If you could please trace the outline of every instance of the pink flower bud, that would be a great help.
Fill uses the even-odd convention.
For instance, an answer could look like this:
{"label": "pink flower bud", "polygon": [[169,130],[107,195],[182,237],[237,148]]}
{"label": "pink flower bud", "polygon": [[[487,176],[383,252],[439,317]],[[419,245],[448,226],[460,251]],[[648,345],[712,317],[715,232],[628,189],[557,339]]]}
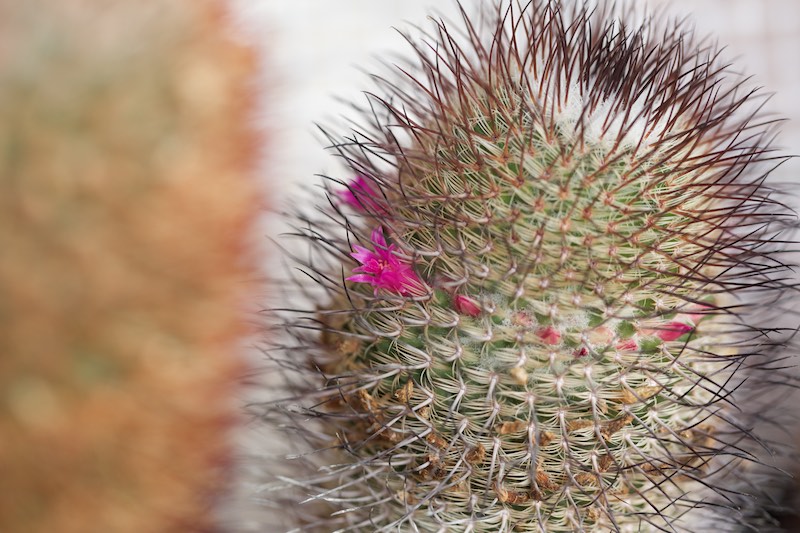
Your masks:
{"label": "pink flower bud", "polygon": [[545,344],[554,345],[558,344],[560,341],[561,335],[558,330],[551,326],[548,326],[537,331],[536,334]]}
{"label": "pink flower bud", "polygon": [[358,211],[370,210],[378,212],[385,212],[378,202],[379,194],[375,189],[374,183],[364,176],[359,175],[348,184],[347,188],[338,192],[339,200],[343,203]]}
{"label": "pink flower bud", "polygon": [[461,314],[473,317],[477,317],[481,314],[482,310],[477,301],[469,297],[462,295],[456,295],[453,301],[453,304],[456,311]]}
{"label": "pink flower bud", "polygon": [[638,341],[634,338],[630,338],[622,341],[617,344],[616,347],[617,350],[634,351],[639,349]]}
{"label": "pink flower bud", "polygon": [[647,330],[648,334],[653,335],[664,341],[674,341],[685,334],[694,330],[694,326],[678,321],[672,321],[661,327]]}

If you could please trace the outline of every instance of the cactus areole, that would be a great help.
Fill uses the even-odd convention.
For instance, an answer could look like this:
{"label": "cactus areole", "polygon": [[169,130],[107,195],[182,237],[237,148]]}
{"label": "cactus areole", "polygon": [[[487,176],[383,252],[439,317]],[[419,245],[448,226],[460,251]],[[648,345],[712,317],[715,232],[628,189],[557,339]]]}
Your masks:
{"label": "cactus areole", "polygon": [[329,202],[320,216],[304,218],[313,257],[301,269],[325,290],[315,309],[289,318],[297,340],[284,357],[301,377],[288,380],[292,400],[274,404],[271,413],[308,450],[284,481],[297,489],[296,532],[473,532],[674,531],[735,530],[743,520],[760,521],[742,487],[755,459],[746,410],[729,399],[768,364],[771,347],[751,321],[750,306],[777,297],[782,288],[775,226],[789,216],[764,185],[771,127],[758,113],[758,99],[718,62],[715,49],[699,45],[681,24],[644,23],[605,4],[534,0],[495,2],[457,24],[436,23],[432,32],[411,42],[415,59],[378,78],[363,110],[363,126],[350,134],[330,137],[351,175],[329,181]]}

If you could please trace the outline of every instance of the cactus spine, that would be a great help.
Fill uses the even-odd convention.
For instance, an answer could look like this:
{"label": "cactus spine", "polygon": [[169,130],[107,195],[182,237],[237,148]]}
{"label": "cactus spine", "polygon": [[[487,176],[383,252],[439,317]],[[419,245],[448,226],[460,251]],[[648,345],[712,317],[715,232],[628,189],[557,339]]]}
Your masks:
{"label": "cactus spine", "polygon": [[[461,32],[439,23],[425,44],[413,44],[418,61],[391,80],[377,78],[383,94],[369,98],[364,128],[345,139],[331,138],[355,177],[331,193],[333,208],[305,234],[318,253],[305,267],[329,295],[310,319],[320,333],[308,335],[308,320],[292,321],[307,357],[293,383],[292,409],[277,401],[267,415],[277,421],[288,415],[292,432],[317,451],[309,475],[286,478],[308,499],[298,531],[540,532],[603,531],[701,531],[697,506],[713,516],[713,529],[734,531],[742,521],[763,529],[765,522],[739,498],[755,456],[745,408],[730,405],[735,390],[770,365],[771,342],[752,322],[749,302],[776,297],[785,288],[772,239],[788,215],[763,184],[771,127],[748,107],[757,99],[728,78],[711,48],[697,48],[682,26],[641,25],[609,8],[538,0],[498,2],[474,25],[466,14]],[[298,361],[295,346],[286,361]]]}

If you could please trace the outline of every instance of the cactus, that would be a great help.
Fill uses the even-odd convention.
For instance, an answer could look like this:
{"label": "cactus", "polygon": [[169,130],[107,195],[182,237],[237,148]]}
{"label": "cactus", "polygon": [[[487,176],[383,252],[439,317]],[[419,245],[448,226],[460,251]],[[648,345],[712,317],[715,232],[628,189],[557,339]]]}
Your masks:
{"label": "cactus", "polygon": [[307,445],[281,476],[282,508],[295,510],[294,531],[345,532],[510,532],[767,530],[771,519],[759,496],[761,449],[752,419],[769,393],[785,391],[776,350],[783,341],[762,323],[789,289],[779,236],[792,216],[765,183],[771,162],[772,123],[760,114],[760,98],[723,67],[713,47],[701,46],[681,23],[642,22],[603,3],[595,8],[556,0],[496,1],[478,18],[464,14],[459,31],[440,21],[422,42],[409,38],[417,59],[376,80],[379,87],[362,109],[365,124],[348,136],[329,136],[352,175],[342,180],[330,178],[323,218],[301,215],[312,254],[301,270],[323,289],[314,310],[290,314],[286,323],[297,337],[276,359],[287,372],[288,397],[269,404],[265,417],[285,430],[294,446]]}
{"label": "cactus", "polygon": [[0,530],[10,533],[155,533],[209,531],[214,529],[215,506],[223,492],[232,460],[230,433],[237,415],[232,397],[244,365],[236,350],[247,330],[244,303],[251,262],[244,252],[248,228],[258,209],[254,184],[248,173],[254,163],[255,136],[250,126],[252,53],[231,38],[223,4],[215,0],[95,1],[27,0],[0,3],[0,248],[0,473]]}

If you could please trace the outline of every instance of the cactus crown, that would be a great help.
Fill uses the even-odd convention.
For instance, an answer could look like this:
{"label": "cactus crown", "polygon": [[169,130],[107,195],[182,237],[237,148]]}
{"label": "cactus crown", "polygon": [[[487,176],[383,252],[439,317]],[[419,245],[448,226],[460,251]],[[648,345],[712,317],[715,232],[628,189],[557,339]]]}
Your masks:
{"label": "cactus crown", "polygon": [[[608,8],[539,0],[527,3],[497,2],[475,25],[465,13],[461,32],[440,23],[422,44],[410,39],[418,60],[390,80],[377,78],[383,96],[370,96],[364,128],[345,139],[331,138],[355,177],[331,193],[331,205],[305,235],[318,253],[305,269],[328,294],[310,319],[319,333],[309,337],[307,320],[291,320],[307,358],[301,378],[291,382],[305,409],[270,410],[290,416],[292,429],[318,452],[316,474],[291,479],[310,499],[301,531],[540,532],[693,530],[692,508],[734,506],[747,468],[750,435],[740,408],[729,405],[733,391],[758,368],[768,367],[769,344],[753,340],[764,333],[748,321],[746,301],[780,293],[782,265],[770,240],[786,212],[770,195],[758,164],[768,160],[769,124],[759,118],[752,94],[727,79],[713,48],[698,48],[680,23],[663,30]],[[720,512],[714,527],[724,531],[727,518]]]}

